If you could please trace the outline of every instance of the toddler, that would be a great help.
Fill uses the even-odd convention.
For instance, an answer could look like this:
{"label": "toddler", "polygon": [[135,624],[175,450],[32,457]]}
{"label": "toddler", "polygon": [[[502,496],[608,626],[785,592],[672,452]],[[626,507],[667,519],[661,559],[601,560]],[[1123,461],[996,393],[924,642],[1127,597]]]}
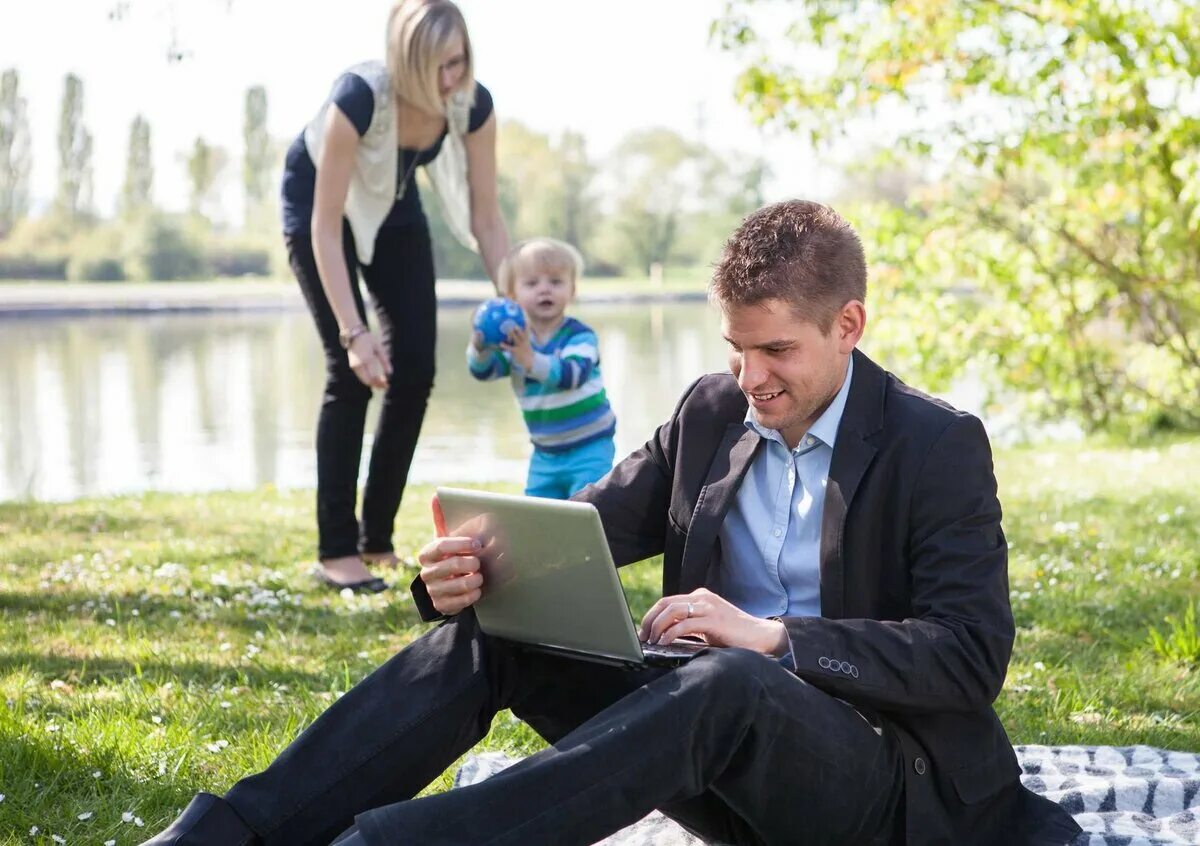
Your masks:
{"label": "toddler", "polygon": [[565,314],[583,269],[582,257],[574,247],[552,238],[533,238],[517,244],[499,266],[500,291],[520,304],[526,316],[526,328],[514,328],[499,346],[486,346],[481,333],[475,332],[468,348],[468,366],[473,377],[483,381],[509,376],[534,447],[525,491],[527,495],[565,499],[606,474],[613,467],[615,418],[603,387],[597,336],[587,325]]}

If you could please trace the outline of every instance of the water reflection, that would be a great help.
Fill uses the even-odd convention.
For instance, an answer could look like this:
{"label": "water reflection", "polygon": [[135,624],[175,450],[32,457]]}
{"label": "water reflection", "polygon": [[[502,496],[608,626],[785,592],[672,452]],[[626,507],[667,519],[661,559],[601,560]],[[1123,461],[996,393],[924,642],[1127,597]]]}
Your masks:
{"label": "water reflection", "polygon": [[[0,323],[0,498],[56,499],[153,489],[180,491],[246,488],[271,482],[284,488],[314,484],[313,434],[323,379],[320,348],[305,312],[271,314],[138,317],[130,316],[8,321]],[[725,356],[716,315],[703,302],[659,305],[581,306],[576,313],[599,332],[607,387],[618,418],[618,455],[638,447],[670,412],[681,389],[702,372],[725,368]],[[445,308],[440,314],[437,382],[411,475],[415,481],[522,481],[529,452],[528,439],[507,382],[478,384],[467,375],[464,359],[469,311]],[[375,402],[368,428],[373,431]]]}

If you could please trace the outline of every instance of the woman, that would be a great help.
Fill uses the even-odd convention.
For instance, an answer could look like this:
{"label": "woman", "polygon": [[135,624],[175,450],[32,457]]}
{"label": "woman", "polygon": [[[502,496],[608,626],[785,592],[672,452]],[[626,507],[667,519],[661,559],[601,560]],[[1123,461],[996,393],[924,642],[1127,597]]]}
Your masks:
{"label": "woman", "polygon": [[[326,353],[327,381],[317,427],[318,578],[335,587],[378,592],[387,585],[371,575],[364,561],[396,565],[391,535],[434,378],[436,306],[430,237],[415,179],[415,168],[425,166],[439,196],[446,223],[461,241],[479,252],[492,279],[509,245],[497,198],[495,150],[496,124],[490,93],[475,82],[471,46],[462,13],[450,0],[400,0],[392,7],[387,30],[387,61],[360,63],[339,77],[327,102],[287,152],[282,189],[284,232],[290,262],[315,321]],[[384,392],[363,498],[361,526],[354,513],[366,410],[372,387]],[[361,268],[381,328],[378,335],[369,328],[356,275]]]}

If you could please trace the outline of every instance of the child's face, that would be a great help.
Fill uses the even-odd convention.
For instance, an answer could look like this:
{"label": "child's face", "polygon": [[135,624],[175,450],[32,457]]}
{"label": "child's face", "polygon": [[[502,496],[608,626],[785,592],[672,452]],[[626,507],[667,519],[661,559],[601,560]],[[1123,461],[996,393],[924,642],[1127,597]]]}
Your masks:
{"label": "child's face", "polygon": [[574,293],[574,286],[571,274],[563,270],[542,266],[529,262],[522,262],[516,269],[513,297],[531,319],[540,322],[548,322],[556,320],[562,316]]}

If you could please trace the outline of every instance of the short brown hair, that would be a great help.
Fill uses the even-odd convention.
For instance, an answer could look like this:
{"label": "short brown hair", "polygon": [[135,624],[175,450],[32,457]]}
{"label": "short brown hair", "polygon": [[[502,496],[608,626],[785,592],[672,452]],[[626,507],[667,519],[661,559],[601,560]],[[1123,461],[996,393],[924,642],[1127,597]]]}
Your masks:
{"label": "short brown hair", "polygon": [[791,200],[766,206],[748,216],[729,238],[715,267],[709,290],[710,299],[720,306],[759,304],[773,298],[789,303],[797,313],[827,333],[840,309],[851,300],[865,301],[867,272],[861,240],[849,222],[831,208],[815,202]]}

